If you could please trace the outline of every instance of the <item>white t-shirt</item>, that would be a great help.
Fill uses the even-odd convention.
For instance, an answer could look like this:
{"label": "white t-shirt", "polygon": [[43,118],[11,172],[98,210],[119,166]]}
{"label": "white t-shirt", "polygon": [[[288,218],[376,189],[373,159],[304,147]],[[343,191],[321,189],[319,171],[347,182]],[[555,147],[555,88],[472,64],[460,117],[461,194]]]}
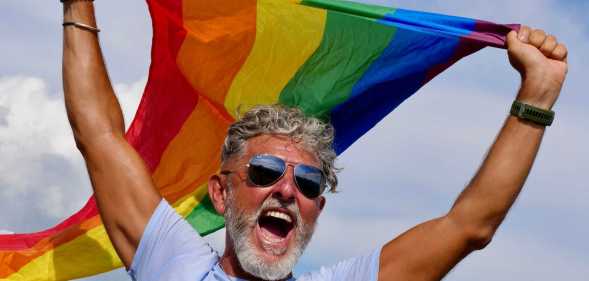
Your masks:
{"label": "white t-shirt", "polygon": [[[241,279],[228,276],[221,268],[219,264],[219,254],[203,239],[199,235],[166,201],[162,200],[154,212],[145,229],[131,266],[128,272],[132,279],[136,281],[154,281],[158,280],[191,281],[203,280],[210,281],[232,281]],[[303,274],[290,280],[307,281],[332,280],[377,280],[380,252],[380,248],[369,255],[352,258],[338,263],[329,267],[323,267],[316,271]]]}

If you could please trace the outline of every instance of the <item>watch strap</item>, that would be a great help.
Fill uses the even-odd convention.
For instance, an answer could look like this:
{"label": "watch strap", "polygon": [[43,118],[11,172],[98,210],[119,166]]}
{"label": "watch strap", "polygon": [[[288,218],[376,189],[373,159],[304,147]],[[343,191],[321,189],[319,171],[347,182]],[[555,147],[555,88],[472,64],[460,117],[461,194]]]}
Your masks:
{"label": "watch strap", "polygon": [[510,113],[515,116],[519,118],[524,120],[528,120],[542,126],[550,126],[554,120],[555,112],[551,110],[542,109],[528,104],[523,103],[515,99],[511,107]]}

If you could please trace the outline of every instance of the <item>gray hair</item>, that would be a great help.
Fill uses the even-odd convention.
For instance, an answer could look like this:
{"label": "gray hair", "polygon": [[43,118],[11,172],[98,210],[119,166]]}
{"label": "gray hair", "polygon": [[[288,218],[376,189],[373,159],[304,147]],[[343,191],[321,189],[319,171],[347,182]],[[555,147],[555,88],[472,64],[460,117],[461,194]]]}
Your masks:
{"label": "gray hair", "polygon": [[223,163],[232,157],[241,153],[246,142],[250,138],[265,134],[272,134],[285,135],[290,137],[296,141],[302,143],[304,147],[317,156],[321,164],[321,168],[331,192],[335,192],[338,180],[336,174],[338,170],[335,166],[336,153],[333,149],[334,133],[334,128],[330,123],[324,122],[316,118],[306,116],[300,109],[281,105],[260,105],[254,107],[242,115],[239,120],[234,123],[230,126],[222,148],[221,158]]}

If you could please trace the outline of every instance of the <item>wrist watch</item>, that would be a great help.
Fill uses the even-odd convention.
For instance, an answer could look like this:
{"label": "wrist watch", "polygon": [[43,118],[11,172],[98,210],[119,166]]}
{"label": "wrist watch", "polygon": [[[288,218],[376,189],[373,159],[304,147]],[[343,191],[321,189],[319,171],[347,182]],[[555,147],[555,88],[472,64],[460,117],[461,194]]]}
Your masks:
{"label": "wrist watch", "polygon": [[544,126],[550,126],[554,120],[555,112],[551,110],[542,109],[528,104],[523,103],[517,100],[515,100],[512,105],[510,111],[511,115],[515,116],[521,119],[530,121],[539,125]]}

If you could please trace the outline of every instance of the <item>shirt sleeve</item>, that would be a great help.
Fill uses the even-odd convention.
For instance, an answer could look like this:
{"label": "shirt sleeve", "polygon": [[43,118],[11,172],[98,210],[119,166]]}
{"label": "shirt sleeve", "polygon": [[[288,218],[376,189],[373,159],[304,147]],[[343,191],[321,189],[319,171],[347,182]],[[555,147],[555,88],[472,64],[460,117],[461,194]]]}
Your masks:
{"label": "shirt sleeve", "polygon": [[152,215],[144,231],[128,272],[132,279],[136,281],[163,280],[162,278],[169,278],[171,274],[177,274],[177,280],[184,280],[181,276],[189,267],[192,278],[200,275],[204,276],[214,265],[218,259],[218,255],[208,243],[166,202],[163,198]]}
{"label": "shirt sleeve", "polygon": [[299,281],[308,281],[347,280],[354,281],[359,280],[376,281],[378,277],[379,267],[379,263],[381,248],[375,250],[370,254],[348,259],[329,267],[322,267],[317,271],[304,274],[297,279]]}

